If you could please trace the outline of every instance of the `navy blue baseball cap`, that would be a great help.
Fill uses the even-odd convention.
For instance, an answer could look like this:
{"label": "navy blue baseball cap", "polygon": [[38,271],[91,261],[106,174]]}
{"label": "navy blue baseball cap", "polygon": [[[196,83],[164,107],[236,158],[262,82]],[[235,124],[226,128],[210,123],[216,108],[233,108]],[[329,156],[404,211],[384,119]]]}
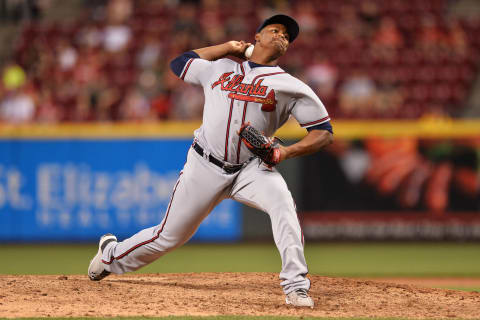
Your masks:
{"label": "navy blue baseball cap", "polygon": [[286,15],[279,14],[271,17],[267,19],[260,25],[256,31],[256,33],[259,33],[262,29],[268,25],[275,24],[281,24],[285,26],[288,34],[289,34],[289,42],[292,43],[298,35],[299,33],[299,26],[297,22],[292,18],[291,17]]}

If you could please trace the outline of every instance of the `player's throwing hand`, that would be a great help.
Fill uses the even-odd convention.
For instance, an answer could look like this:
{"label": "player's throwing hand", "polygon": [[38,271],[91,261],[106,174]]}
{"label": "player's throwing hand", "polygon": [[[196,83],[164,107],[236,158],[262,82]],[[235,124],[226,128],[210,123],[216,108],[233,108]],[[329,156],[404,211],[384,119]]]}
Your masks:
{"label": "player's throwing hand", "polygon": [[244,56],[245,51],[251,44],[251,43],[243,41],[235,41],[233,40],[226,43],[230,46],[230,55],[245,59],[245,54]]}

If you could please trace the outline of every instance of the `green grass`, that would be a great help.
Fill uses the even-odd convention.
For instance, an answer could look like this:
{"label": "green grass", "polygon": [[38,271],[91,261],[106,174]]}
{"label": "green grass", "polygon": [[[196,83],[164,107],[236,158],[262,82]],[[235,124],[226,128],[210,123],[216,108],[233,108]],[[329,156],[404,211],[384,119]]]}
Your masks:
{"label": "green grass", "polygon": [[451,290],[457,290],[471,292],[480,292],[480,287],[468,287],[450,286],[434,286],[434,288],[448,289]]}
{"label": "green grass", "polygon": [[[311,274],[351,277],[480,277],[480,243],[311,243],[306,246],[305,253]],[[274,245],[262,243],[263,244],[193,244],[184,246],[170,253],[138,272],[144,273],[221,272],[279,272],[281,264],[279,255]],[[91,257],[96,253],[96,244],[89,245],[0,245],[0,274],[85,274]]]}
{"label": "green grass", "polygon": [[480,243],[438,243],[363,243],[322,245],[307,247],[306,253],[310,268],[312,273],[316,273],[335,276],[370,277],[466,277],[480,277]]}

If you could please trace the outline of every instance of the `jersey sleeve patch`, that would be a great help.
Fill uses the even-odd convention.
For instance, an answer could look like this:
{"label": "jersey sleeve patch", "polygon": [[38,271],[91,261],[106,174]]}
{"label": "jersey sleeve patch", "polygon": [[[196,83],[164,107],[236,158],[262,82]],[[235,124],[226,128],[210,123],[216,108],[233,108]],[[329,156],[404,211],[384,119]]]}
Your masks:
{"label": "jersey sleeve patch", "polygon": [[199,55],[193,51],[188,51],[177,57],[173,60],[171,61],[170,66],[171,69],[173,73],[183,80],[187,72],[190,65],[195,58],[199,58]]}
{"label": "jersey sleeve patch", "polygon": [[327,121],[320,124],[308,127],[307,130],[307,131],[318,130],[324,130],[328,131],[333,134],[333,129],[331,124],[330,121]]}

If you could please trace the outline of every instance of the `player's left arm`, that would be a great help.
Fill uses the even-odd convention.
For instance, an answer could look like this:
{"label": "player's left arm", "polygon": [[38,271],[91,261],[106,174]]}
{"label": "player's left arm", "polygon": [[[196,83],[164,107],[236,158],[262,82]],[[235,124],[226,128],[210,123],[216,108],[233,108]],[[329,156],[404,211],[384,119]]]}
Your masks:
{"label": "player's left arm", "polygon": [[316,152],[333,142],[333,129],[330,122],[330,118],[325,107],[314,91],[302,82],[298,80],[292,83],[297,92],[292,100],[290,112],[303,128],[307,129],[308,133],[298,142],[289,146],[280,146],[280,161],[295,157],[311,154]]}
{"label": "player's left arm", "polygon": [[300,156],[311,154],[317,152],[326,146],[333,142],[333,134],[329,130],[325,129],[313,129],[308,131],[307,135],[302,138],[301,140],[294,144],[287,146],[279,146],[280,150],[280,161]]}

